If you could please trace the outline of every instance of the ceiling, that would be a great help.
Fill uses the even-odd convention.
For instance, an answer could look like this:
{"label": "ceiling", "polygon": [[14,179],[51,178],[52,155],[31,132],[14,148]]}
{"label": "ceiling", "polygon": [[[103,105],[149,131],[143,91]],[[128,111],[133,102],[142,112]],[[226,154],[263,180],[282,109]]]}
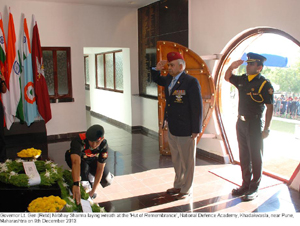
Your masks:
{"label": "ceiling", "polygon": [[[70,3],[83,4],[102,5],[109,6],[122,7],[139,8],[160,0],[36,0],[34,1],[45,2],[51,2]],[[25,1],[30,1],[28,0],[22,0]]]}

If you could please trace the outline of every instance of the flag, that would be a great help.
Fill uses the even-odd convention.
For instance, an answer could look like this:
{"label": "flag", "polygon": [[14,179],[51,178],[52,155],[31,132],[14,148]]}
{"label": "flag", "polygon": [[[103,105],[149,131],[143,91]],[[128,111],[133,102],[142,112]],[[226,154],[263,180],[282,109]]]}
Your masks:
{"label": "flag", "polygon": [[[2,77],[3,75],[5,79],[7,78],[6,63],[6,54],[7,50],[6,47],[6,43],[4,31],[3,24],[2,15],[0,12],[0,74]],[[2,97],[2,93],[0,96],[0,99],[2,106],[3,104]],[[5,116],[3,119],[4,123],[3,125],[5,126]],[[4,115],[4,111],[2,114]]]}
{"label": "flag", "polygon": [[7,92],[3,94],[3,103],[5,111],[5,117],[7,129],[9,129],[14,121],[14,117],[16,114],[18,105],[21,97],[20,88],[20,69],[18,59],[16,44],[16,40],[14,23],[12,14],[9,9],[8,37],[7,40],[7,53],[6,57],[7,63],[7,79],[6,77]]}
{"label": "flag", "polygon": [[37,23],[34,19],[33,35],[32,42],[32,65],[33,69],[34,87],[36,99],[37,106],[39,113],[46,123],[52,118],[50,104],[50,100],[49,96],[48,89],[44,75],[44,71],[43,58],[41,47]]}
{"label": "flag", "polygon": [[0,12],[0,64],[1,70],[0,69],[1,76],[2,74],[5,78],[5,71],[6,55],[6,42],[5,38],[3,24],[2,15]]}
{"label": "flag", "polygon": [[23,104],[22,87],[21,82],[22,66],[22,62],[20,54],[20,52],[18,49],[18,54],[17,58],[18,56],[19,67],[20,71],[19,69],[20,78],[19,76],[20,92],[20,97],[17,107],[16,115],[15,116],[19,119],[22,124],[24,123],[24,119]]}
{"label": "flag", "polygon": [[24,17],[23,24],[23,38],[21,41],[21,59],[20,63],[22,66],[21,75],[22,81],[23,99],[24,119],[28,126],[33,122],[35,118],[38,114],[35,95],[34,90],[33,76],[32,65],[31,50],[30,39],[27,25],[27,21]]}

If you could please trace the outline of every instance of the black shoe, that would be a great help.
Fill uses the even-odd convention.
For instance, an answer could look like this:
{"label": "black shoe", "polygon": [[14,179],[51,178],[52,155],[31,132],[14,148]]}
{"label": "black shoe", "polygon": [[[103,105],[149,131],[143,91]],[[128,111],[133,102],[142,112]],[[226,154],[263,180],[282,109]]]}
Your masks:
{"label": "black shoe", "polygon": [[258,191],[256,190],[251,192],[250,191],[246,193],[245,194],[243,198],[242,197],[243,201],[251,201],[258,197]]}
{"label": "black shoe", "polygon": [[180,193],[181,189],[179,188],[170,188],[172,189],[168,189],[166,192],[166,193],[171,195],[178,194]]}
{"label": "black shoe", "polygon": [[237,188],[232,190],[232,195],[235,196],[239,196],[244,195],[248,192],[248,188],[246,187],[239,187],[241,188]]}

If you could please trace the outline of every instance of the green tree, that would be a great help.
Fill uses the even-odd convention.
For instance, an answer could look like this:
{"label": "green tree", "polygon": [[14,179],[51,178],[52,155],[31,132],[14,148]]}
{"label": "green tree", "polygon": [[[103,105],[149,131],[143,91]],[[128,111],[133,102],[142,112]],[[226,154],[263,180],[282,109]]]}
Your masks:
{"label": "green tree", "polygon": [[299,93],[300,91],[300,60],[288,68],[274,68],[272,69],[265,72],[267,76],[266,77],[272,82],[280,86],[279,92],[283,92],[294,93]]}

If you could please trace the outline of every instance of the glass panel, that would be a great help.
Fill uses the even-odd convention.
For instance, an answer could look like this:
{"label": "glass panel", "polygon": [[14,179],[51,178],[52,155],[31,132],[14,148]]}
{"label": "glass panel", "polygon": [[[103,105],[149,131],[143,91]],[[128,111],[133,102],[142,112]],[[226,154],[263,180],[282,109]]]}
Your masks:
{"label": "glass panel", "polygon": [[63,95],[68,94],[69,90],[68,89],[68,78],[67,67],[68,69],[67,60],[67,52],[65,51],[57,51],[57,70],[58,88],[58,93],[59,95]]}
{"label": "glass panel", "polygon": [[106,80],[106,88],[113,89],[114,89],[114,66],[113,57],[113,53],[107,53],[109,54],[105,54],[105,64]]}
{"label": "glass panel", "polygon": [[[143,58],[139,58],[143,61],[142,62],[139,66],[139,72],[140,86],[141,94],[144,94],[153,96],[157,96],[157,84],[152,81],[150,66],[151,67],[156,65],[156,47],[151,48],[150,46],[150,48],[146,48],[144,49],[142,54]],[[157,44],[152,43],[154,47]]]}
{"label": "glass panel", "polygon": [[98,55],[96,56],[97,66],[97,83],[96,87],[99,87],[104,88],[104,68],[103,59],[103,55]]}
{"label": "glass panel", "polygon": [[84,64],[85,62],[85,80],[86,84],[90,84],[89,73],[89,57],[86,57],[84,58],[85,60]]}
{"label": "glass panel", "polygon": [[49,95],[54,95],[54,79],[53,62],[53,55],[52,51],[43,51],[43,55],[44,69],[45,77],[48,88]]}
{"label": "glass panel", "polygon": [[117,52],[115,53],[115,57],[116,63],[115,61],[116,66],[115,64],[116,70],[116,89],[119,90],[123,90],[123,56],[122,52]]}
{"label": "glass panel", "polygon": [[144,70],[143,75],[143,90],[144,94],[153,96],[157,96],[157,84],[152,81],[151,73],[150,68],[151,65],[156,65],[156,48],[147,48],[146,51],[146,56],[147,68]]}

